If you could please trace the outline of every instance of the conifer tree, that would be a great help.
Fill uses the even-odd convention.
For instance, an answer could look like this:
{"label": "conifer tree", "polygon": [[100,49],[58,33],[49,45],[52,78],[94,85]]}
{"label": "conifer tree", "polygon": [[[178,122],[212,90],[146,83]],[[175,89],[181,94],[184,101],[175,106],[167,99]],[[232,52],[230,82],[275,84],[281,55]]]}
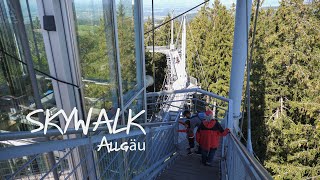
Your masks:
{"label": "conifer tree", "polygon": [[[295,0],[286,0],[281,2],[280,7],[276,10],[262,10],[260,14],[260,20],[257,31],[256,48],[252,70],[252,92],[253,140],[254,148],[259,152],[258,155],[262,157],[266,166],[276,179],[299,179],[319,175],[319,120],[319,71],[320,67],[319,60],[319,39],[320,35],[319,30],[319,21],[314,13],[313,6],[303,4],[303,1]],[[263,121],[259,120],[263,116],[265,117]],[[262,149],[263,145],[267,148]]]}
{"label": "conifer tree", "polygon": [[217,93],[223,96],[227,96],[229,88],[229,82],[231,66],[232,45],[233,41],[233,18],[231,13],[217,0],[213,3],[213,8],[209,10],[209,18],[212,22],[211,26],[208,31],[204,43],[202,52],[200,57],[203,63],[204,73],[207,78],[205,83],[202,83],[207,87],[203,87],[204,89],[208,89],[209,91]]}
{"label": "conifer tree", "polygon": [[201,86],[205,87],[204,89],[208,87],[208,82],[206,82],[207,77],[204,70],[206,70],[202,66],[204,62],[201,57],[205,43],[208,33],[212,28],[212,22],[210,18],[210,13],[208,9],[209,8],[207,2],[199,11],[195,17],[195,18],[191,20],[191,21],[187,27],[187,56],[186,60],[187,66],[187,70],[189,75],[194,77],[197,78],[201,85]]}

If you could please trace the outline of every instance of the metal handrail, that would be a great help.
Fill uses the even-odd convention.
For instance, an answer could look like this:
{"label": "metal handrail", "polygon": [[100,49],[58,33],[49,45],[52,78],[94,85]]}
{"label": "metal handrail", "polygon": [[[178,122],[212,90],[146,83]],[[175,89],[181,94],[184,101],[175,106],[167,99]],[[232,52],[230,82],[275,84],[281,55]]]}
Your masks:
{"label": "metal handrail", "polygon": [[[0,133],[0,141],[12,140],[25,139],[29,138],[46,137],[56,136],[61,135],[60,131],[57,129],[49,129],[46,134],[43,134],[43,131],[39,131],[34,133],[32,133],[28,131],[12,132],[8,132]],[[140,125],[143,127],[157,126],[161,125],[172,124],[175,122],[167,121],[169,122],[165,122],[145,123],[141,123]],[[82,128],[80,128],[77,130],[73,128],[68,128],[67,132],[63,135],[78,134],[82,134]],[[106,127],[99,127],[94,131],[108,131],[108,128]],[[92,127],[88,129],[88,132],[94,132],[93,129],[93,127]],[[118,128],[126,127],[126,125],[119,125]]]}
{"label": "metal handrail", "polygon": [[[141,130],[133,130],[129,133],[131,134],[126,134],[126,132],[122,132],[118,134],[97,135],[89,137],[83,138],[66,139],[62,140],[48,141],[44,141],[44,142],[27,145],[22,146],[18,146],[8,147],[0,149],[0,154],[5,155],[7,156],[0,156],[0,160],[3,160],[15,158],[19,157],[32,155],[41,153],[48,152],[55,150],[62,150],[68,148],[90,144],[99,143],[104,136],[106,136],[109,141],[118,139],[131,137],[144,134]],[[165,129],[171,128],[174,126],[170,125],[166,125],[168,126],[161,126],[157,127],[152,131],[159,131]],[[147,134],[150,132],[150,128],[145,129],[145,130]],[[171,122],[171,124],[176,124],[176,122]],[[23,151],[21,151],[21,147],[23,147]]]}
{"label": "metal handrail", "polygon": [[192,92],[197,93],[201,93],[209,96],[226,102],[230,102],[230,99],[224,97],[210,92],[208,92],[199,88],[191,88],[189,89],[176,90],[168,91],[152,92],[146,94],[147,96],[148,97],[157,96],[173,94],[187,93]]}
{"label": "metal handrail", "polygon": [[[165,103],[176,102],[190,100],[196,100],[200,102],[206,103],[208,105],[212,107],[217,107],[215,108],[221,109],[227,111],[229,110],[225,108],[223,108],[223,107],[212,104],[209,104],[206,102],[197,98],[187,98],[183,100],[177,100],[173,101],[175,100],[169,101],[165,101]],[[148,103],[148,105],[154,105],[164,103],[163,100],[162,102],[158,102]]]}
{"label": "metal handrail", "polygon": [[231,139],[235,144],[237,146],[236,149],[239,153],[238,154],[242,156],[242,158],[248,161],[242,161],[246,163],[247,163],[248,169],[250,169],[252,171],[251,167],[255,171],[251,174],[255,174],[259,177],[255,177],[255,179],[259,178],[262,179],[271,180],[273,179],[271,175],[269,173],[258,161],[255,157],[251,155],[247,149],[231,131],[229,138],[230,136],[231,138]]}

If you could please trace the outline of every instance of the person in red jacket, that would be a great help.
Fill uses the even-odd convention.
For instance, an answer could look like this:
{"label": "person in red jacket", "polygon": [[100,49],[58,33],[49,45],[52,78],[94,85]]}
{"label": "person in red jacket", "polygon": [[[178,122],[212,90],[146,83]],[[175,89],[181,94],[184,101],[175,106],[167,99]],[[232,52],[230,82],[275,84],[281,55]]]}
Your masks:
{"label": "person in red jacket", "polygon": [[219,141],[221,136],[225,136],[229,133],[229,129],[227,127],[225,130],[223,129],[218,121],[213,119],[212,114],[214,114],[210,111],[206,111],[206,120],[202,122],[198,128],[196,135],[196,139],[200,146],[202,150],[202,163],[205,165],[211,166],[215,153],[215,152],[219,146]]}
{"label": "person in red jacket", "polygon": [[181,124],[185,126],[186,128],[187,129],[179,130],[177,131],[180,132],[185,132],[186,134],[187,139],[189,143],[189,148],[186,150],[188,150],[188,154],[192,154],[191,149],[194,148],[195,145],[194,140],[194,136],[193,129],[192,129],[190,124],[190,120],[188,120],[184,122],[180,121],[178,122]]}

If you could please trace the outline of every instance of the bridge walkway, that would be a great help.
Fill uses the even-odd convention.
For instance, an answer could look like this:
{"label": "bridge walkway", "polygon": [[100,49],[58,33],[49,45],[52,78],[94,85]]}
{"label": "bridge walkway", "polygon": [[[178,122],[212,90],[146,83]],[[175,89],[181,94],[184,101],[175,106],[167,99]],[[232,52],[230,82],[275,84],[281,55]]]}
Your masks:
{"label": "bridge walkway", "polygon": [[[221,170],[220,166],[221,154],[221,148],[218,148],[215,155],[213,163],[213,167],[207,166],[202,165],[201,160],[201,156],[200,154],[196,154],[194,153],[190,155],[188,155],[186,149],[185,151],[186,144],[184,141],[185,145],[179,146],[179,155],[173,164],[165,169],[157,178],[157,180],[182,180],[180,179],[187,180],[220,180],[221,178]],[[185,148],[180,148],[183,147]]]}

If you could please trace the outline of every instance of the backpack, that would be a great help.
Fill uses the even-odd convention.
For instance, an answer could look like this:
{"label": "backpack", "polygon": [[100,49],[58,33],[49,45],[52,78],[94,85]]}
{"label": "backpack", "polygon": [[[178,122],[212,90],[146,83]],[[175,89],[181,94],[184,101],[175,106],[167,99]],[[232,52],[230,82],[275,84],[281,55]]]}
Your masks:
{"label": "backpack", "polygon": [[198,117],[201,121],[205,119],[205,112],[198,112],[200,113],[196,113],[191,116],[191,118],[196,117]]}

